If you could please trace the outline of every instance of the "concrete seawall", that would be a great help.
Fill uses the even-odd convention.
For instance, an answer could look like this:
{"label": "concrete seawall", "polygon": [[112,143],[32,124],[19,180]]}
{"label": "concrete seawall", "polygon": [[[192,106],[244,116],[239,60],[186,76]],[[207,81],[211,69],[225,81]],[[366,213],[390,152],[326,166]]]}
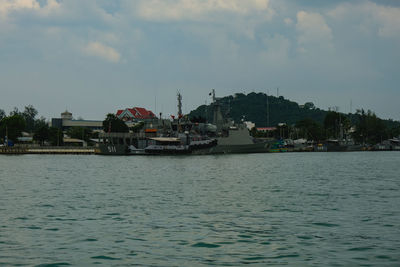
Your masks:
{"label": "concrete seawall", "polygon": [[54,154],[95,154],[96,150],[96,148],[92,148],[72,147],[38,147],[34,148],[24,147],[0,147],[0,154]]}

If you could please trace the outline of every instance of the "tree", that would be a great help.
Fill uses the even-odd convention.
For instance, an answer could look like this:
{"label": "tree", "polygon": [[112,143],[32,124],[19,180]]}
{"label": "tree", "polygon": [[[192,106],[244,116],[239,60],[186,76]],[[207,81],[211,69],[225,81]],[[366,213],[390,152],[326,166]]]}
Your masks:
{"label": "tree", "polygon": [[35,126],[33,139],[37,141],[42,145],[46,142],[44,141],[49,141],[51,145],[56,146],[62,146],[63,144],[63,133],[61,129],[54,127],[49,127],[45,119],[46,118],[41,117],[41,118],[36,120],[35,122]]}
{"label": "tree", "polygon": [[5,116],[6,118],[6,114],[4,110],[0,109],[0,122]]}
{"label": "tree", "polygon": [[[229,96],[218,98],[218,102],[221,107],[222,113],[225,114],[229,113],[229,117],[238,123],[245,116],[246,120],[254,122],[257,127],[270,126],[276,125],[281,122],[285,122],[289,125],[295,124],[296,122],[305,118],[310,118],[322,124],[327,112],[314,107],[310,103],[305,106],[308,108],[302,108],[295,102],[290,101],[281,97],[278,98],[264,93],[254,93],[254,92],[246,95],[242,93],[236,94],[233,96]],[[213,117],[213,112],[214,108],[212,104],[210,105],[202,105],[188,114],[192,118],[202,116],[212,123]]]}
{"label": "tree", "polygon": [[35,122],[35,118],[38,113],[38,111],[31,105],[27,105],[29,106],[25,106],[25,109],[23,113],[21,114],[24,118],[26,122],[26,126],[25,131],[30,132],[34,131]]}
{"label": "tree", "polygon": [[193,123],[206,123],[206,118],[205,118],[201,116],[194,116],[190,118],[190,121]]}
{"label": "tree", "polygon": [[61,146],[64,144],[63,141],[63,133],[61,129],[54,127],[50,127],[49,130],[49,142],[54,146]]}
{"label": "tree", "polygon": [[315,140],[313,141],[322,140],[324,137],[324,132],[321,125],[313,120],[308,118],[298,121],[295,126],[299,131],[299,135],[304,138],[308,140]]}
{"label": "tree", "polygon": [[25,122],[24,118],[20,115],[16,114],[16,115],[9,116],[2,119],[0,123],[0,136],[5,137],[6,135],[9,140],[13,140],[14,142],[18,139],[16,138],[22,135],[21,134],[25,127]]}
{"label": "tree", "polygon": [[131,128],[132,132],[138,133],[144,126],[146,124],[143,122],[139,122],[139,123],[135,125],[132,127]]}
{"label": "tree", "polygon": [[358,109],[356,114],[358,118],[356,125],[356,129],[352,137],[358,142],[363,143],[376,144],[387,138],[388,138],[388,130],[386,126],[382,120],[376,116],[373,112],[369,110],[366,112],[363,109],[359,110]]}
{"label": "tree", "polygon": [[72,127],[67,130],[67,135],[72,138],[80,139],[85,141],[88,142],[92,136],[92,130],[88,128],[84,127]]}
{"label": "tree", "polygon": [[388,130],[388,136],[391,138],[395,137],[399,137],[400,139],[400,126],[396,126],[391,128]]}
{"label": "tree", "polygon": [[345,115],[335,111],[329,111],[326,115],[324,121],[324,126],[327,136],[327,137],[338,138],[341,136],[343,137],[345,131],[347,131],[350,127],[350,121]]}
{"label": "tree", "polygon": [[20,115],[22,114],[20,113],[18,108],[16,107],[15,106],[11,112],[10,112],[9,116]]}
{"label": "tree", "polygon": [[306,102],[304,105],[305,110],[306,109],[310,109],[308,110],[312,109],[315,109],[315,107],[314,103],[310,102]]}
{"label": "tree", "polygon": [[120,132],[124,133],[125,132],[129,132],[129,129],[125,122],[120,119],[113,114],[109,113],[106,118],[103,122],[103,128],[104,132]]}
{"label": "tree", "polygon": [[34,133],[33,139],[37,141],[42,145],[43,145],[45,141],[49,140],[50,132],[49,127],[45,122],[44,124],[38,125],[35,130]]}

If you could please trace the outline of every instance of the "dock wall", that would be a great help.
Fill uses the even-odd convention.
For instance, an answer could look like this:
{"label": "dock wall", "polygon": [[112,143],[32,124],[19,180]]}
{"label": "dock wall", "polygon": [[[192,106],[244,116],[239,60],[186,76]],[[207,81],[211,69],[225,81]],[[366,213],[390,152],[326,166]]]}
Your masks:
{"label": "dock wall", "polygon": [[0,147],[0,154],[95,154],[96,150],[96,148],[84,147],[32,147],[34,148],[26,147]]}

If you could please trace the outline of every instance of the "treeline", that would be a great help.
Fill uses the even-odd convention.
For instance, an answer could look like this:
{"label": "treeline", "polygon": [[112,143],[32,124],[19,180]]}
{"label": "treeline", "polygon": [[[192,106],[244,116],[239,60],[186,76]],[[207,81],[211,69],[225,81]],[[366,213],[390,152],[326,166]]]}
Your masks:
{"label": "treeline", "polygon": [[369,144],[373,145],[381,142],[387,139],[400,136],[400,124],[396,127],[388,127],[384,120],[380,119],[371,111],[358,110],[355,115],[350,117],[355,121],[351,121],[348,115],[332,111],[328,111],[323,123],[322,124],[309,118],[304,119],[299,121],[293,125],[281,124],[277,126],[275,131],[268,133],[257,131],[256,128],[252,129],[252,135],[256,137],[292,138],[293,139],[303,138],[308,140],[321,141],[332,139],[340,140],[347,139],[353,139],[356,143],[363,144]]}
{"label": "treeline", "polygon": [[[268,96],[263,93],[251,93],[247,95],[243,94],[237,94],[219,99],[224,117],[231,118],[237,122],[244,120],[254,122],[257,127],[273,126],[278,128],[275,132],[269,133],[257,132],[256,129],[252,130],[252,134],[259,137],[266,136],[278,138],[305,138],[309,140],[321,140],[345,138],[353,138],[356,142],[361,143],[375,144],[389,138],[400,136],[400,122],[391,120],[383,120],[379,118],[371,111],[357,110],[356,114],[346,114],[335,111],[327,111],[317,108],[313,103],[309,102],[303,105],[288,100],[281,97]],[[213,117],[213,107],[210,105],[202,105],[188,115],[195,120],[203,118],[212,123]]]}
{"label": "treeline", "polygon": [[[10,144],[19,143],[18,137],[24,137],[24,132],[28,137],[32,137],[33,141],[41,145],[45,145],[60,146],[64,145],[64,134],[68,137],[81,140],[90,143],[92,139],[98,138],[98,132],[94,132],[90,129],[85,127],[71,127],[64,132],[58,128],[50,126],[44,117],[37,118],[38,112],[32,105],[25,106],[24,111],[20,111],[16,107],[7,116],[4,110],[0,109],[0,144],[4,144],[6,141]],[[125,123],[113,114],[108,114],[103,122],[103,130],[106,132],[129,132],[129,129]],[[140,123],[131,129],[133,131],[138,131],[144,126]]]}
{"label": "treeline", "polygon": [[4,143],[6,140],[12,143],[18,143],[18,137],[22,137],[24,132],[31,136],[33,135],[33,140],[37,141],[37,142],[42,144],[46,141],[50,142],[53,145],[61,145],[63,141],[63,134],[60,129],[49,126],[44,117],[37,118],[38,112],[32,105],[27,105],[29,106],[25,106],[24,111],[19,111],[16,107],[7,116],[4,110],[0,109],[0,143]]}
{"label": "treeline", "polygon": [[[295,102],[287,100],[282,96],[278,97],[267,95],[264,93],[250,93],[246,95],[242,93],[238,93],[233,96],[227,96],[219,99],[224,117],[232,118],[235,121],[241,121],[242,119],[254,122],[258,127],[273,126],[283,122],[292,125],[305,118],[309,118],[317,122],[322,124],[327,113],[327,111],[315,107],[313,103],[309,102],[302,106]],[[188,114],[191,118],[196,117],[202,117],[207,119],[207,121],[212,121],[213,117],[213,109],[211,105],[202,105]]]}
{"label": "treeline", "polygon": [[[24,137],[24,133],[31,138],[37,143],[41,145],[47,144],[54,146],[60,146],[64,145],[64,134],[61,129],[54,127],[50,127],[48,123],[44,117],[37,118],[38,112],[32,105],[25,106],[24,111],[19,111],[18,108],[14,108],[7,116],[4,110],[0,109],[0,143],[3,144],[7,140],[10,144],[19,143],[18,138],[20,137]],[[92,132],[92,130],[84,127],[72,127],[67,130],[66,135],[70,137],[88,141],[92,138],[96,138],[97,134]]]}

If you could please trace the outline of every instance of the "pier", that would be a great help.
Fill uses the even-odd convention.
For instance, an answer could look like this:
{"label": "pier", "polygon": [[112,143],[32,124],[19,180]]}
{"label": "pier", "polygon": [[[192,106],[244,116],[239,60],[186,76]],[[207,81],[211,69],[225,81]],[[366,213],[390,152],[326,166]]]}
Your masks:
{"label": "pier", "polygon": [[96,148],[90,147],[0,147],[0,154],[8,154],[12,155],[23,154],[75,154],[83,154],[87,155],[91,154],[95,154],[96,150]]}

